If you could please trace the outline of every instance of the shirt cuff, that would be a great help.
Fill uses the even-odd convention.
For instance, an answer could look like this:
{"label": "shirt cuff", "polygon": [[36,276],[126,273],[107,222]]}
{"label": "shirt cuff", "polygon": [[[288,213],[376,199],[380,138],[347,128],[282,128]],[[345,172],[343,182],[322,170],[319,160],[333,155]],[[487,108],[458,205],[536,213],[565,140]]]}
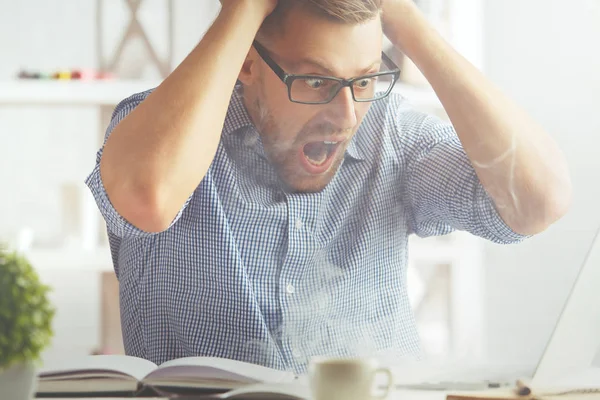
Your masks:
{"label": "shirt cuff", "polygon": [[530,237],[529,235],[524,235],[514,232],[506,223],[499,214],[493,201],[481,184],[479,184],[476,193],[474,201],[474,211],[476,214],[476,220],[481,221],[487,231],[487,235],[493,241],[500,244],[514,244],[519,243]]}

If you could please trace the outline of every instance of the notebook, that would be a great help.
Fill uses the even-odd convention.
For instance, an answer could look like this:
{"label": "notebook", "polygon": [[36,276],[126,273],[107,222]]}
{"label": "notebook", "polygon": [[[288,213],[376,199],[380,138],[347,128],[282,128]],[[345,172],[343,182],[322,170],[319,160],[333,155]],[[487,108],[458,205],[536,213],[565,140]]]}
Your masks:
{"label": "notebook", "polygon": [[529,383],[524,383],[518,380],[513,387],[494,389],[476,392],[471,391],[450,393],[446,396],[446,400],[486,400],[490,399],[503,400],[591,400],[600,399],[600,382],[596,379],[591,381],[583,374],[579,376],[579,382],[573,381],[558,382],[552,387],[536,387]]}
{"label": "notebook", "polygon": [[117,355],[94,355],[68,361],[42,369],[38,374],[37,395],[41,397],[47,397],[59,394],[138,394],[145,390],[157,391],[188,390],[219,393],[260,385],[263,390],[271,384],[273,390],[277,390],[279,385],[298,382],[297,377],[292,373],[234,360],[210,357],[189,357],[168,361],[159,366],[147,360],[131,356]]}
{"label": "notebook", "polygon": [[530,400],[596,400],[600,399],[600,390],[596,391],[576,391],[554,392],[547,392],[533,393],[529,395],[519,395],[512,391],[505,389],[496,389],[480,392],[473,392],[455,393],[447,395],[446,400]]}

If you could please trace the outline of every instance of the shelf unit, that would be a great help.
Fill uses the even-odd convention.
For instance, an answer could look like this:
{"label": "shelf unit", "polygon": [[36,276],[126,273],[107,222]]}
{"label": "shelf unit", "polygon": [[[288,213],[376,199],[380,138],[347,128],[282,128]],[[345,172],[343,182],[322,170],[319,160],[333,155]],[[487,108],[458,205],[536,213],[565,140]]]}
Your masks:
{"label": "shelf unit", "polygon": [[39,105],[46,106],[50,105],[67,106],[114,106],[127,97],[131,95],[157,86],[161,82],[155,81],[138,81],[134,80],[120,81],[71,81],[49,80],[16,80],[12,81],[0,81],[0,105],[9,106],[35,106]]}

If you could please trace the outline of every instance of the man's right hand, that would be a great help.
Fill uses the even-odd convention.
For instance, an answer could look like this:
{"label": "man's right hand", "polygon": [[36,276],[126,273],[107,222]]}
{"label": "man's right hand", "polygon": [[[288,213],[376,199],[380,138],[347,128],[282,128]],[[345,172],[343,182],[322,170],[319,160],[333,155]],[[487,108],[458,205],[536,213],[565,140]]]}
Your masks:
{"label": "man's right hand", "polygon": [[223,10],[227,9],[231,7],[240,7],[238,6],[246,7],[253,12],[256,11],[256,15],[263,20],[269,15],[273,12],[278,3],[278,0],[220,0]]}

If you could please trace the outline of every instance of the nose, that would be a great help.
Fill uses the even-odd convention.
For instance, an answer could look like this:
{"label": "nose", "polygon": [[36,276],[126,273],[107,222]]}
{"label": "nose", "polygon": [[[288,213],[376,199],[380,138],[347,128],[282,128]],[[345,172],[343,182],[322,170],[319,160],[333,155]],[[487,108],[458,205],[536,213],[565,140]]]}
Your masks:
{"label": "nose", "polygon": [[344,87],[331,102],[329,116],[330,122],[341,129],[351,129],[355,127],[357,123],[355,104],[350,87]]}

